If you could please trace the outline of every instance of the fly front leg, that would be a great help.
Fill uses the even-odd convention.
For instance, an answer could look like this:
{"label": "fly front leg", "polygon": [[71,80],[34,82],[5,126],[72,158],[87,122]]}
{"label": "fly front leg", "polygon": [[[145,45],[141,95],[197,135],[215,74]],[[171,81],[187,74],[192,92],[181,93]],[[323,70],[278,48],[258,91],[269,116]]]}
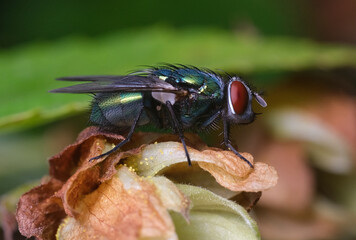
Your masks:
{"label": "fly front leg", "polygon": [[188,163],[189,166],[191,166],[191,162],[190,158],[186,145],[184,137],[183,130],[180,123],[177,118],[174,112],[173,107],[171,103],[172,102],[167,101],[166,104],[166,105],[168,109],[170,114],[173,121],[173,126],[176,132],[177,132],[182,143],[184,148]]}
{"label": "fly front leg", "polygon": [[143,111],[143,107],[142,106],[139,112],[139,113],[135,119],[133,125],[132,125],[128,134],[127,137],[113,148],[110,150],[98,156],[94,157],[89,160],[90,162],[92,161],[108,155],[109,155],[114,152],[120,148],[125,144],[130,141],[131,138],[138,123],[141,115]]}
{"label": "fly front leg", "polygon": [[254,167],[250,161],[249,161],[238,152],[231,144],[229,138],[230,129],[230,125],[227,121],[226,119],[223,120],[224,130],[224,142],[225,146],[235,153],[238,157],[244,161],[252,168],[254,168]]}
{"label": "fly front leg", "polygon": [[208,127],[217,120],[220,115],[221,115],[221,111],[218,111],[215,113],[204,122],[202,123],[201,128],[203,129]]}

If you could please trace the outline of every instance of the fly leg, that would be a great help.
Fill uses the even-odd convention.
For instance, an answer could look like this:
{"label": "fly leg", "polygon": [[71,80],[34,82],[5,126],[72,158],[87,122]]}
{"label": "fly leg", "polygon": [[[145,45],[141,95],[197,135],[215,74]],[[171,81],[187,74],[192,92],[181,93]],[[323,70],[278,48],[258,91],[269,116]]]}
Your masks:
{"label": "fly leg", "polygon": [[219,111],[217,112],[208,119],[203,123],[202,122],[201,128],[205,128],[209,126],[211,124],[221,115],[221,111]]}
{"label": "fly leg", "polygon": [[128,134],[127,137],[113,148],[110,150],[98,156],[92,158],[88,161],[92,161],[108,155],[114,152],[128,142],[129,142],[132,136],[137,125],[141,115],[143,111],[143,107],[142,106],[139,112],[139,113],[134,121],[133,125],[132,125]]}
{"label": "fly leg", "polygon": [[231,144],[229,140],[230,125],[229,124],[226,119],[223,120],[224,130],[224,142],[225,146],[229,148],[231,150],[240,158],[244,161],[252,168],[254,168],[254,167],[250,161],[249,161],[238,152]]}
{"label": "fly leg", "polygon": [[183,145],[187,159],[189,167],[190,165],[191,167],[191,162],[190,158],[186,145],[184,138],[184,136],[182,128],[174,112],[171,102],[167,101],[166,104],[166,105],[168,109],[170,114],[173,121],[173,126],[178,134],[181,141]]}

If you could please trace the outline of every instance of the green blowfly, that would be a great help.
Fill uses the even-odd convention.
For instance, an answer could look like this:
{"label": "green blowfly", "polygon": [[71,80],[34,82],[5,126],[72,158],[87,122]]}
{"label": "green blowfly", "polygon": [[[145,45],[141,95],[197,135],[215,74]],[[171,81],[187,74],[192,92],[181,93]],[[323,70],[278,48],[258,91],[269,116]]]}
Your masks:
{"label": "green blowfly", "polygon": [[184,130],[188,129],[195,131],[206,129],[215,125],[217,121],[223,120],[224,142],[225,146],[230,149],[253,168],[253,165],[238,152],[229,141],[230,124],[244,124],[254,122],[255,116],[251,105],[253,97],[263,107],[267,106],[266,102],[258,93],[254,91],[239,77],[227,75],[228,79],[224,80],[222,76],[210,70],[197,68],[192,66],[178,65],[167,65],[151,68],[123,76],[84,76],[59,78],[58,80],[79,82],[83,83],[50,91],[57,93],[93,93],[92,107],[90,119],[92,123],[106,130],[119,132],[125,129],[130,129],[127,137],[112,149],[92,159],[97,159],[112,153],[129,141],[137,125],[155,124],[159,128],[171,127],[178,135],[184,147],[189,166],[191,162],[184,138]]}

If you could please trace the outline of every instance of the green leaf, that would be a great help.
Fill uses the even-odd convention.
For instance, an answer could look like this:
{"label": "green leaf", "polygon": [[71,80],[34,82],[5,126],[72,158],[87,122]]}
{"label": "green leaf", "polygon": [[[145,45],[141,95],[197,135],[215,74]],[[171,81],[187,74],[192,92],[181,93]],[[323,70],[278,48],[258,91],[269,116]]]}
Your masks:
{"label": "green leaf", "polygon": [[179,239],[186,239],[223,240],[227,239],[231,240],[236,239],[242,240],[247,239],[260,239],[260,234],[256,223],[249,215],[244,208],[237,204],[202,188],[188,185],[177,185],[180,190],[191,200],[193,206],[189,215],[190,222],[188,224],[180,214],[171,212],[171,215],[174,222]]}
{"label": "green leaf", "polygon": [[49,94],[49,90],[64,86],[69,83],[54,82],[54,78],[71,75],[108,74],[125,74],[141,65],[154,65],[161,62],[190,64],[215,69],[222,69],[246,74],[255,72],[297,70],[312,68],[332,68],[340,66],[356,66],[356,48],[316,44],[308,41],[286,38],[259,38],[210,29],[172,30],[168,28],[149,28],[144,30],[130,31],[125,31],[98,39],[76,38],[70,38],[52,43],[39,43],[21,47],[17,49],[0,52],[0,101],[3,105],[0,109],[0,130],[33,126],[69,115],[83,112],[87,108],[89,97],[84,95],[66,94]]}

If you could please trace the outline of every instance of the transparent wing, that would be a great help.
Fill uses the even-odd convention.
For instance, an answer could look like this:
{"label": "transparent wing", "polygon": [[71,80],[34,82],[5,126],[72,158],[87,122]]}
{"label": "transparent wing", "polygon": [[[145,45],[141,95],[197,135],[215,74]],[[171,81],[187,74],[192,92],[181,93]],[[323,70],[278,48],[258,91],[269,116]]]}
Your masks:
{"label": "transparent wing", "polygon": [[146,91],[157,92],[172,92],[178,94],[183,94],[186,92],[183,90],[177,89],[170,84],[154,76],[144,76],[129,75],[125,76],[82,76],[68,77],[58,78],[57,80],[65,81],[82,82],[88,82],[84,83],[61,88],[56,89],[49,91],[56,93],[89,93],[112,92],[142,92]]}

